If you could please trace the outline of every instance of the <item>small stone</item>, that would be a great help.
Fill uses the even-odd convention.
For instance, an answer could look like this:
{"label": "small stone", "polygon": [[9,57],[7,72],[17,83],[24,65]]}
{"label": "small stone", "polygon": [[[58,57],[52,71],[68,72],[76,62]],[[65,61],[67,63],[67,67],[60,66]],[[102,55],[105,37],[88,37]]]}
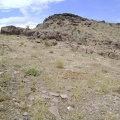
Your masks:
{"label": "small stone", "polygon": [[34,97],[33,96],[29,96],[28,99],[28,100],[33,101],[34,101]]}
{"label": "small stone", "polygon": [[13,92],[12,94],[14,97],[17,93],[18,92]]}
{"label": "small stone", "polygon": [[0,76],[1,75],[5,72],[0,72]]}
{"label": "small stone", "polygon": [[15,98],[11,99],[16,102],[18,100]]}
{"label": "small stone", "polygon": [[58,110],[57,106],[53,106],[49,108],[49,112],[53,114],[58,120],[61,120],[61,117]]}
{"label": "small stone", "polygon": [[30,107],[33,105],[29,104],[27,106],[28,108],[32,108]]}
{"label": "small stone", "polygon": [[48,93],[52,96],[59,97],[59,94],[58,93],[50,92]]}
{"label": "small stone", "polygon": [[19,71],[14,71],[15,76],[17,74],[19,74]]}
{"label": "small stone", "polygon": [[21,101],[22,102],[18,103],[18,106],[21,108],[23,108],[25,104],[25,103]]}
{"label": "small stone", "polygon": [[24,120],[21,118],[19,118],[19,120]]}
{"label": "small stone", "polygon": [[27,116],[28,114],[29,113],[25,112],[24,111],[23,116]]}
{"label": "small stone", "polygon": [[50,103],[51,106],[55,106],[55,103]]}
{"label": "small stone", "polygon": [[43,95],[44,94],[48,92],[45,90],[42,91]]}
{"label": "small stone", "polygon": [[22,80],[23,83],[29,82],[29,80],[27,79]]}
{"label": "small stone", "polygon": [[37,43],[41,43],[42,42],[38,40],[34,41]]}
{"label": "small stone", "polygon": [[41,87],[41,89],[44,89],[44,87]]}
{"label": "small stone", "polygon": [[66,94],[62,94],[59,96],[63,99],[68,99],[68,96]]}
{"label": "small stone", "polygon": [[75,109],[70,106],[68,106],[67,109],[69,111],[73,111]]}
{"label": "small stone", "polygon": [[54,99],[53,97],[52,102],[57,103],[59,102],[59,100],[55,98]]}
{"label": "small stone", "polygon": [[44,94],[40,96],[45,99],[50,99],[50,96],[46,95],[45,96]]}

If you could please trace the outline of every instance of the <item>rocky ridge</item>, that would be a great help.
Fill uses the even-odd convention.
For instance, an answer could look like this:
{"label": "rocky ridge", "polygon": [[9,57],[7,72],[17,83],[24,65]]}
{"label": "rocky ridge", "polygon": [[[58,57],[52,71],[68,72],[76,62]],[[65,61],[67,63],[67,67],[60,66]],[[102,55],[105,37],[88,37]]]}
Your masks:
{"label": "rocky ridge", "polygon": [[120,59],[120,39],[119,41],[120,33],[120,26],[118,22],[117,24],[111,23],[107,23],[104,21],[99,21],[91,20],[84,18],[81,17],[77,15],[66,13],[62,13],[64,14],[57,14],[50,16],[43,21],[43,23],[37,25],[36,28],[32,29],[26,29],[18,27],[12,26],[6,26],[1,28],[1,34],[18,35],[24,35],[29,36],[28,39],[34,39],[39,38],[45,40],[63,41],[67,42],[71,49],[78,51],[87,53],[89,54],[96,53],[105,57],[109,57],[113,59]]}

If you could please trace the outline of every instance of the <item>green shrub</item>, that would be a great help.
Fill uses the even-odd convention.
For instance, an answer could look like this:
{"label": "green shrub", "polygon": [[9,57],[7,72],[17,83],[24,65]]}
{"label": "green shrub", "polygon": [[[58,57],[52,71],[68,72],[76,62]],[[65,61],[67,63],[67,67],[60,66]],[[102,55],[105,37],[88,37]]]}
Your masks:
{"label": "green shrub", "polygon": [[35,76],[39,76],[39,73],[36,69],[32,68],[30,69],[25,73],[28,75]]}

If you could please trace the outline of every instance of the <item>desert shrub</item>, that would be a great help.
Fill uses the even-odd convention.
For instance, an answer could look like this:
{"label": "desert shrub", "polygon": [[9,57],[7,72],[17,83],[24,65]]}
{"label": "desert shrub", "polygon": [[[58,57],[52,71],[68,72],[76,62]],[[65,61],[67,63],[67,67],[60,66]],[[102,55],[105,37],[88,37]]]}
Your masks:
{"label": "desert shrub", "polygon": [[32,68],[30,69],[25,73],[28,75],[35,76],[39,76],[39,71],[35,70],[37,69]]}

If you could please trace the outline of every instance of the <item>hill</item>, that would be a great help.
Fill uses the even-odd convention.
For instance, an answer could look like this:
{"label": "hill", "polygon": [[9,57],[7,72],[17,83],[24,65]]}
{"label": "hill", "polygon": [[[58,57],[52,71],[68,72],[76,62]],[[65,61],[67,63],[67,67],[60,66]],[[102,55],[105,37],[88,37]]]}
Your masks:
{"label": "hill", "polygon": [[1,29],[0,40],[0,120],[61,120],[120,120],[120,55],[119,24],[107,23],[104,21],[99,21],[91,20],[77,16],[72,14],[65,13],[63,14],[56,14],[49,17],[44,20],[42,24],[38,24],[35,29],[25,29],[13,26],[6,26]]}
{"label": "hill", "polygon": [[42,24],[38,24],[35,28],[31,30],[27,30],[25,29],[12,26],[8,26],[9,28],[7,29],[3,27],[2,29],[1,27],[1,33],[4,34],[17,34],[17,35],[21,34],[29,36],[32,36],[31,39],[34,38],[49,39],[53,39],[57,41],[68,41],[70,46],[74,49],[75,49],[81,52],[82,51],[86,52],[87,53],[97,53],[100,55],[109,57],[113,59],[120,59],[120,39],[119,41],[120,35],[120,25],[118,22],[117,24],[111,23],[107,23],[104,21],[99,21],[91,20],[77,16],[77,15],[66,13],[62,13],[64,14],[57,14],[50,16],[44,20]]}

